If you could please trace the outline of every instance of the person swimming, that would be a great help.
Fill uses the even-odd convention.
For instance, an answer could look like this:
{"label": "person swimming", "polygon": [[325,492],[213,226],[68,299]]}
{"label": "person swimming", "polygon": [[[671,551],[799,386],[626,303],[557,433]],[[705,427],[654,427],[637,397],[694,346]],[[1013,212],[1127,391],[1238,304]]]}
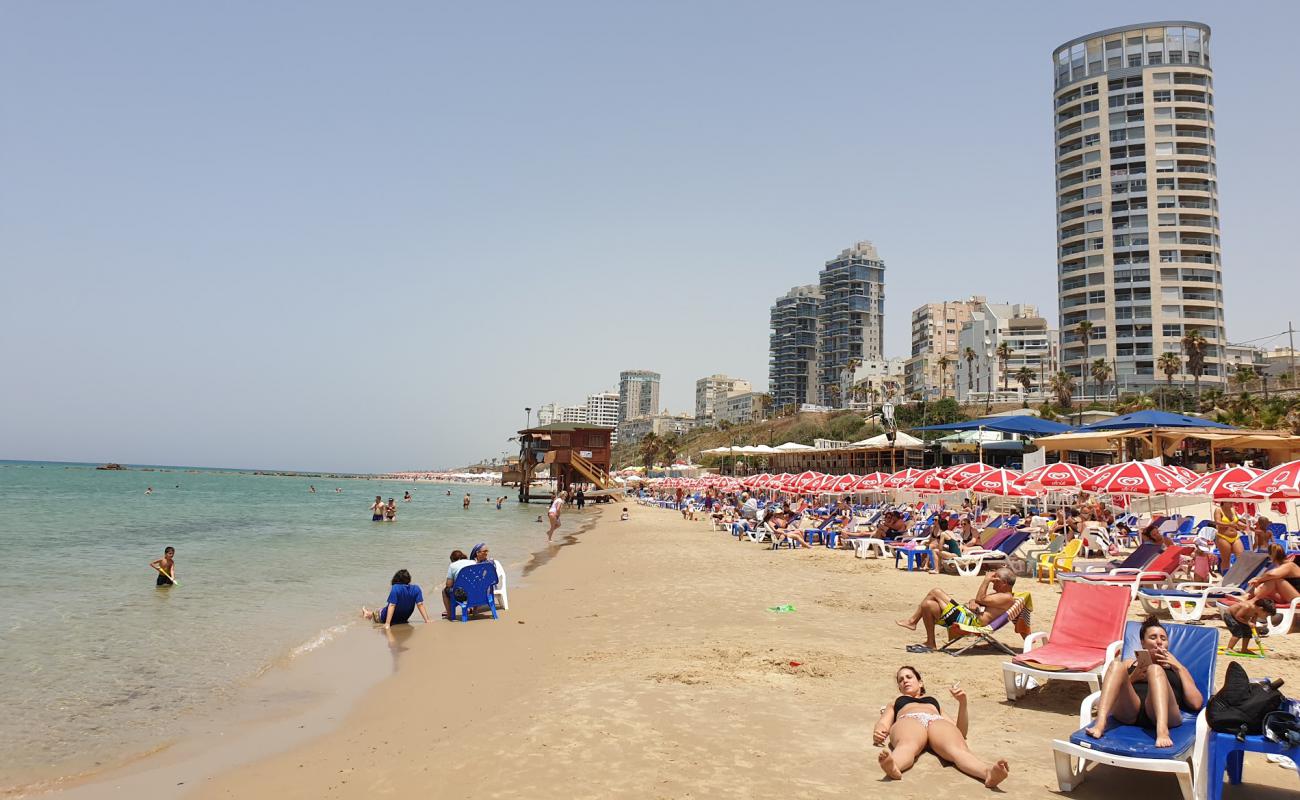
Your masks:
{"label": "person swimming", "polygon": [[166,546],[163,557],[150,563],[151,567],[157,570],[156,587],[171,586],[175,584],[175,565],[174,560],[175,552],[175,548],[171,546]]}

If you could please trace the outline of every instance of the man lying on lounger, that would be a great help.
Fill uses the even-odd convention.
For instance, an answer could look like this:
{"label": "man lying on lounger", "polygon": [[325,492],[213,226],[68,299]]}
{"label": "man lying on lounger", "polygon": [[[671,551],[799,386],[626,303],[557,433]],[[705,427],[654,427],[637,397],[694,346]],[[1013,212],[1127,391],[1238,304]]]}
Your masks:
{"label": "man lying on lounger", "polygon": [[924,622],[927,634],[925,647],[932,650],[937,647],[935,636],[936,622],[946,626],[960,622],[971,625],[987,625],[1010,608],[1015,599],[1012,592],[1016,577],[1010,569],[1003,567],[985,576],[973,600],[963,606],[941,589],[935,588],[928,593],[910,618],[895,621],[900,626],[914,631],[919,620]]}

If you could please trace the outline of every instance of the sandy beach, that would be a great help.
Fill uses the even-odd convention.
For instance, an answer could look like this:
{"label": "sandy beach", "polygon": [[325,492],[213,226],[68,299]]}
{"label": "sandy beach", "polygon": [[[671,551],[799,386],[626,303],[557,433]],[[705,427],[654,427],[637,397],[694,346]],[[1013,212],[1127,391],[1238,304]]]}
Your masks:
{"label": "sandy beach", "polygon": [[[905,573],[889,563],[826,550],[770,551],[666,511],[632,506],[632,520],[621,523],[611,507],[566,515],[557,546],[529,566],[502,619],[414,626],[394,642],[395,673],[364,695],[341,721],[317,716],[298,725],[303,741],[270,744],[265,758],[206,775],[200,759],[183,779],[185,795],[205,798],[425,796],[483,798],[596,797],[811,797],[873,795],[902,798],[986,796],[990,791],[926,754],[900,783],[883,780],[870,735],[881,706],[895,697],[892,675],[899,664],[914,664],[946,707],[954,706],[945,688],[958,679],[970,695],[972,748],[983,757],[1007,757],[1013,770],[1002,791],[1012,798],[1041,798],[1057,792],[1049,741],[1073,730],[1085,684],[1053,683],[1012,706],[1004,700],[999,655],[910,654],[903,647],[924,638],[893,625],[935,583],[964,599],[974,593],[977,579]],[[1102,799],[1119,791],[1155,798],[1178,798],[1176,782],[1169,776],[1101,769],[1070,797]],[[1300,685],[1300,636],[1269,640],[1269,659],[1245,661],[1246,669]],[[1295,798],[1296,776],[1255,757],[1246,763],[1252,800]],[[1049,626],[1059,591],[1022,578],[1034,591],[1036,630]],[[368,630],[350,646],[386,648],[382,633]],[[97,787],[108,795],[130,784],[108,780]],[[1020,637],[1005,631],[1001,638],[1018,649]],[[793,604],[794,613],[769,612],[777,604]],[[1226,786],[1226,799],[1249,795]]]}

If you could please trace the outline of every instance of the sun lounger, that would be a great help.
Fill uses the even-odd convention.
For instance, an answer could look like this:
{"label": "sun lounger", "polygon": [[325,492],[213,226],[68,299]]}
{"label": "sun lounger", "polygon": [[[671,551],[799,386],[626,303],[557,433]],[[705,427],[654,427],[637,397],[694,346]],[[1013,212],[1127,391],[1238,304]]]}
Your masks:
{"label": "sun lounger", "polygon": [[[971,625],[960,623],[948,627],[949,639],[939,650],[955,657],[983,644],[1013,656],[1016,652],[996,639],[993,634],[1010,623],[1016,623],[1015,627],[1020,627],[1021,617],[1028,617],[1029,611],[1030,597],[1028,592],[1016,592],[1016,600],[1008,610],[991,621],[987,626]],[[1027,631],[1028,625],[1024,624],[1023,629]],[[960,642],[961,646],[953,649]]]}
{"label": "sun lounger", "polygon": [[1168,583],[1180,564],[1182,557],[1191,553],[1191,547],[1174,546],[1167,549],[1154,558],[1145,568],[1137,569],[1115,568],[1104,574],[1084,573],[1071,573],[1068,579],[1065,574],[1059,576],[1062,581],[1097,583],[1126,586],[1129,590],[1131,599],[1136,599],[1139,591],[1143,588]]}
{"label": "sun lounger", "polygon": [[1226,597],[1245,594],[1248,581],[1266,569],[1268,561],[1267,554],[1247,552],[1239,556],[1220,582],[1182,582],[1171,588],[1142,588],[1137,594],[1147,614],[1153,614],[1162,608],[1168,609],[1172,619],[1178,622],[1192,622],[1200,619],[1210,599],[1220,600]]}
{"label": "sun lounger", "polygon": [[[1201,753],[1208,730],[1204,723],[1204,707],[1193,713],[1183,712],[1183,724],[1170,729],[1173,747],[1160,748],[1154,747],[1154,730],[1115,722],[1099,740],[1087,735],[1086,728],[1093,724],[1094,708],[1100,697],[1100,690],[1086,697],[1080,707],[1079,728],[1066,740],[1054,740],[1053,747],[1059,789],[1063,792],[1071,791],[1083,782],[1089,770],[1100,764],[1123,768],[1174,774],[1177,778],[1184,800],[1194,800],[1194,771],[1202,762]],[[1169,635],[1169,650],[1187,669],[1206,702],[1213,694],[1219,632],[1214,628],[1171,624],[1165,628]],[[1140,646],[1138,622],[1128,622],[1124,632],[1123,657],[1129,657]]]}
{"label": "sun lounger", "polygon": [[1086,682],[1095,690],[1099,690],[1104,670],[1120,650],[1123,627],[1130,601],[1128,594],[1121,587],[1070,583],[1062,585],[1062,593],[1050,634],[1032,633],[1025,640],[1023,652],[1003,665],[1004,686],[1008,700],[1016,700],[1043,681],[1054,679]]}
{"label": "sun lounger", "polygon": [[1008,528],[1008,535],[1003,538],[992,548],[967,552],[960,556],[943,559],[944,566],[951,564],[959,575],[965,576],[978,575],[985,566],[1000,566],[1007,563],[1010,555],[1029,538],[1028,532]]}

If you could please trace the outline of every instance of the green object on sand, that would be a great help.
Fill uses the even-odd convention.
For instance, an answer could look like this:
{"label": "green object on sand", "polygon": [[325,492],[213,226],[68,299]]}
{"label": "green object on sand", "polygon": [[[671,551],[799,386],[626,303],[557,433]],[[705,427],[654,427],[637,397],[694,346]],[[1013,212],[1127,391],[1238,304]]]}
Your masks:
{"label": "green object on sand", "polygon": [[1258,652],[1243,652],[1235,650],[1231,650],[1225,647],[1218,647],[1218,654],[1232,657],[1249,658],[1264,658],[1265,654]]}
{"label": "green object on sand", "polygon": [[772,612],[779,613],[789,613],[795,611],[795,606],[791,604],[784,604],[771,607],[767,609]]}

